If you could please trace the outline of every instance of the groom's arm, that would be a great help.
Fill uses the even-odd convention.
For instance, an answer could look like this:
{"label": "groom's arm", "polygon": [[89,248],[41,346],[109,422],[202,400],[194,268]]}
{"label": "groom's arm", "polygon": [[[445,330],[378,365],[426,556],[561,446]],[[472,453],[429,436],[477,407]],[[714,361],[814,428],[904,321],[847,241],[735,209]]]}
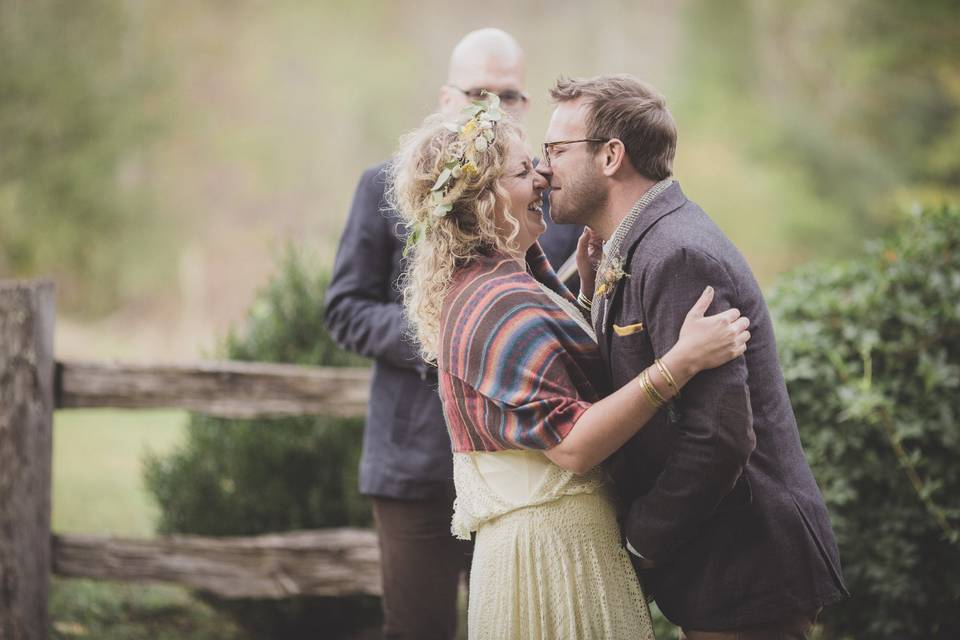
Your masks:
{"label": "groom's arm", "polygon": [[[633,502],[624,521],[624,531],[631,550],[649,563],[658,564],[668,559],[675,550],[695,534],[700,524],[714,513],[723,498],[734,488],[755,445],[745,358],[741,356],[721,367],[701,372],[683,388],[681,398],[676,401],[678,420],[673,426],[678,432],[675,448],[651,491]],[[629,285],[642,287],[642,300],[654,353],[660,357],[674,345],[686,315],[706,286],[713,286],[716,292],[708,316],[738,305],[736,285],[722,264],[711,256],[692,248],[678,248],[669,257],[646,269],[641,281]]]}

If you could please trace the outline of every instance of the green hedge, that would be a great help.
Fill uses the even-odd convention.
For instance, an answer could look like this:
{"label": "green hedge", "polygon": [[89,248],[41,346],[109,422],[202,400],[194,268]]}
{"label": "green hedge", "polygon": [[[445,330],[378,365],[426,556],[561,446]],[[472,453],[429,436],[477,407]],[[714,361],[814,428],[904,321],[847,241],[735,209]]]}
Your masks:
{"label": "green hedge", "polygon": [[853,599],[824,612],[824,631],[831,637],[888,639],[960,637],[960,384],[960,208],[948,206],[915,212],[891,240],[870,247],[864,259],[801,268],[781,281],[770,297],[784,370],[806,453],[828,504],[839,543],[844,572]]}
{"label": "green hedge", "polygon": [[[230,420],[192,414],[184,444],[167,457],[148,456],[145,462],[145,482],[160,506],[159,532],[207,535],[250,535],[291,530],[346,526],[370,527],[372,523],[369,501],[358,493],[357,477],[363,425],[362,418],[309,417],[268,420]],[[328,277],[301,255],[291,250],[284,256],[278,275],[258,294],[241,332],[233,332],[226,338],[220,355],[228,359],[330,366],[358,366],[367,362],[338,348],[323,327],[323,300]],[[231,613],[250,633],[265,638],[336,637],[358,627],[379,623],[379,600],[370,597],[332,598],[297,598],[280,601],[224,601],[207,597],[214,605]]]}

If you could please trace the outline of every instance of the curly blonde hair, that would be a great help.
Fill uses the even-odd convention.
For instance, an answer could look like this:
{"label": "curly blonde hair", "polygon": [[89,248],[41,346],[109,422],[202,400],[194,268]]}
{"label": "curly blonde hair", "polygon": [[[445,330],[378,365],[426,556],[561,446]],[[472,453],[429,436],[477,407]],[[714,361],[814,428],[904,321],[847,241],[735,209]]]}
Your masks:
{"label": "curly blonde hair", "polygon": [[[408,245],[407,264],[400,283],[406,313],[423,358],[428,362],[436,363],[440,344],[440,317],[444,300],[452,285],[455,271],[477,257],[495,252],[518,253],[516,240],[520,225],[509,212],[510,196],[501,184],[511,148],[523,140],[523,132],[515,122],[505,118],[495,124],[495,138],[484,151],[475,153],[476,172],[462,173],[444,198],[454,206],[446,215],[436,216],[433,188],[451,154],[451,146],[463,143],[457,131],[438,113],[427,118],[422,126],[401,138],[399,151],[391,164],[387,197],[417,241]],[[497,213],[512,228],[506,233],[497,226]]]}

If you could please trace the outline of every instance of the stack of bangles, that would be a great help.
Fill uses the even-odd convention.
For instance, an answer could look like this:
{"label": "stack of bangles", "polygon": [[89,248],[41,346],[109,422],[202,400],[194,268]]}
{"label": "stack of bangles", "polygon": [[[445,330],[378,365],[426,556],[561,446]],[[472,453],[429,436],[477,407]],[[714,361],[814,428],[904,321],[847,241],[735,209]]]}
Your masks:
{"label": "stack of bangles", "polygon": [[[649,371],[654,367],[648,367],[637,376],[637,379],[646,396],[655,409],[660,409],[667,403],[668,399],[663,396],[651,381]],[[660,374],[669,387],[673,392],[673,397],[680,397],[680,391],[675,379],[665,364],[661,359],[655,359],[655,365]]]}
{"label": "stack of bangles", "polygon": [[577,300],[578,304],[583,308],[589,312],[592,308],[592,301],[585,296],[582,290],[578,293]]}

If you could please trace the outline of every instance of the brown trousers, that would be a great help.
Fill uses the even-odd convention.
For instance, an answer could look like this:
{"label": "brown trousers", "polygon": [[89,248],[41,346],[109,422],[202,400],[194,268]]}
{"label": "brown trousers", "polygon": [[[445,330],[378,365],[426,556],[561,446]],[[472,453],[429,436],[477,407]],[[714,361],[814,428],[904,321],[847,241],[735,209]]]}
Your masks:
{"label": "brown trousers", "polygon": [[373,498],[373,510],[378,532],[383,586],[384,640],[452,640],[456,635],[458,615],[457,600],[460,574],[469,570],[472,553],[472,543],[455,539],[451,533],[452,497],[427,500],[406,500],[377,497]]}
{"label": "brown trousers", "polygon": [[779,623],[746,629],[726,631],[711,631],[681,630],[679,640],[808,640],[816,622],[820,610],[807,614],[799,614]]}

